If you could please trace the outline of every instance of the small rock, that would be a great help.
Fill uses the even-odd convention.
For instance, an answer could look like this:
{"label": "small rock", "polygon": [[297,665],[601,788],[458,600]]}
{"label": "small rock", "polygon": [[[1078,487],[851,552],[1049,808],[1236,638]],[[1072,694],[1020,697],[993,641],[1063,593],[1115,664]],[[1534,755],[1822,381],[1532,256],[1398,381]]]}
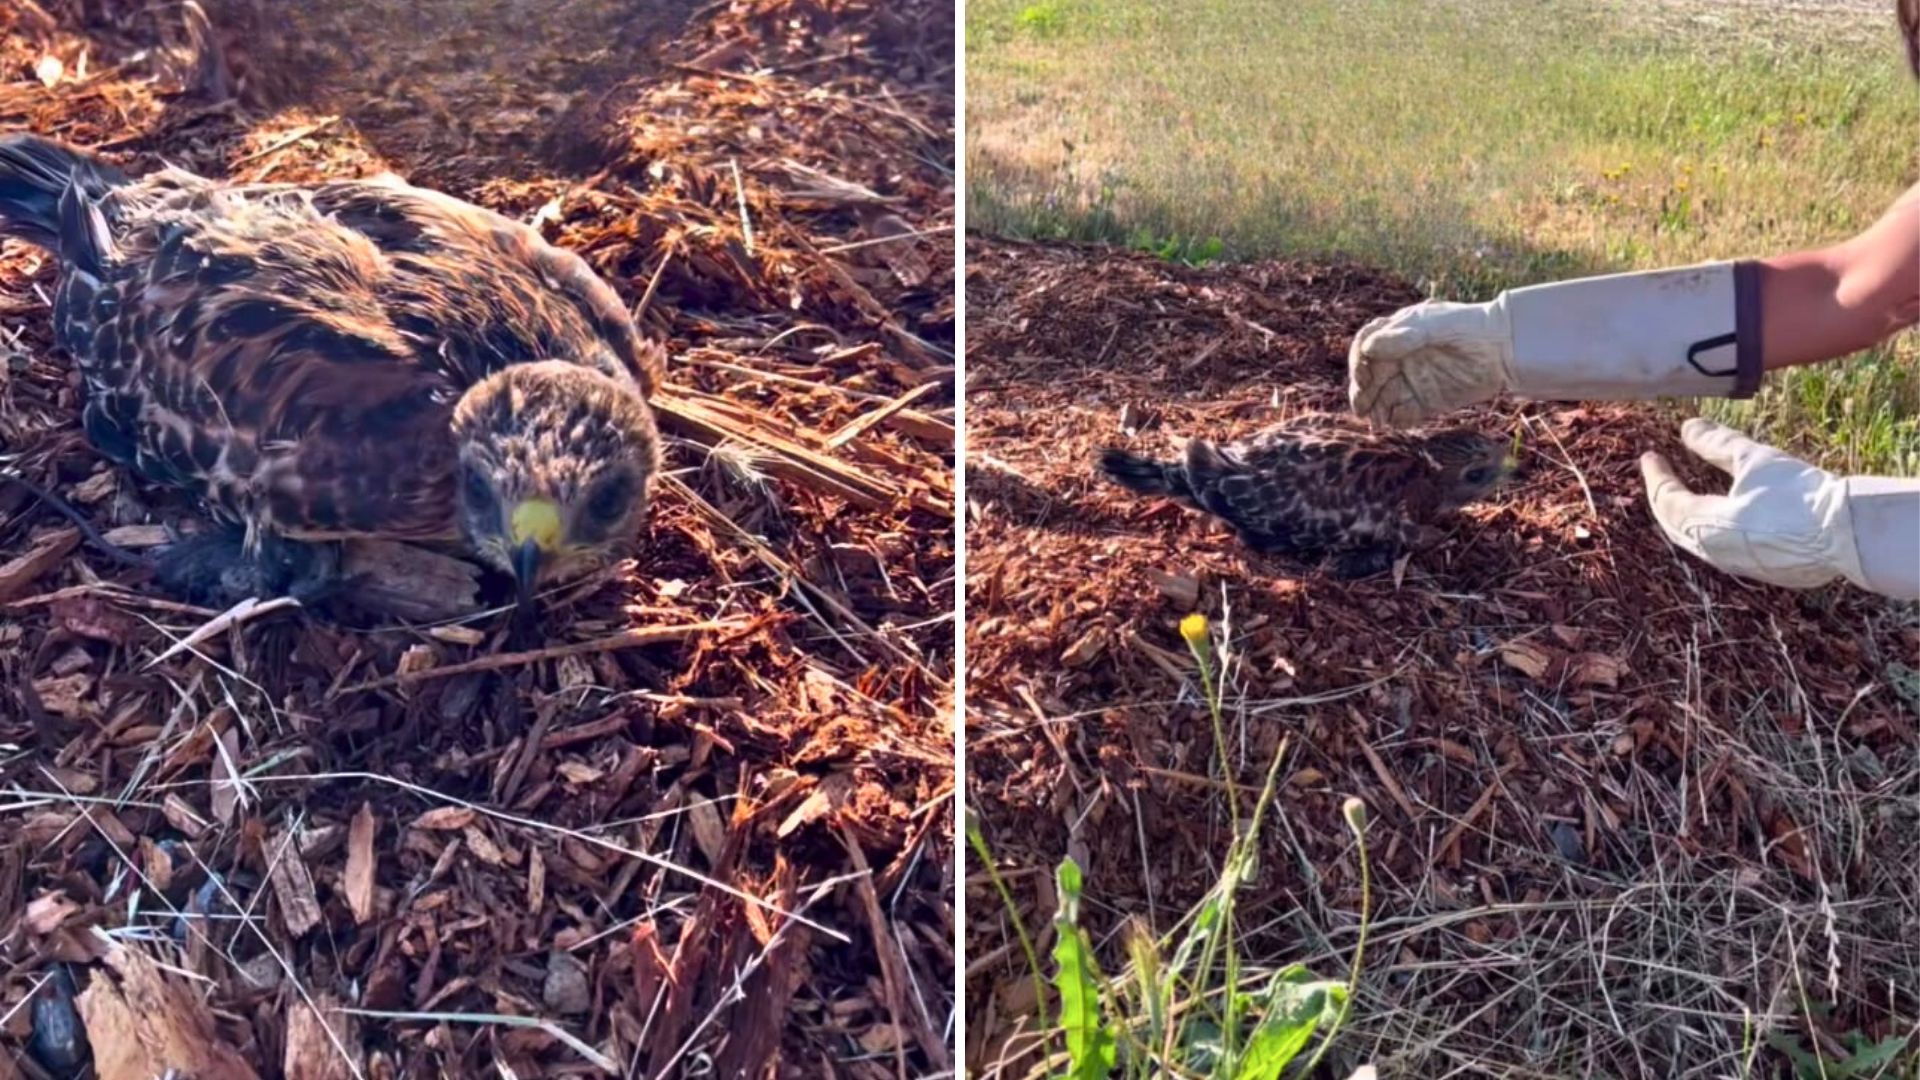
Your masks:
{"label": "small rock", "polygon": [[74,1005],[75,987],[65,965],[60,965],[53,968],[47,981],[32,1000],[32,1030],[28,1045],[32,1057],[55,1076],[76,1076],[90,1056],[86,1034]]}
{"label": "small rock", "polygon": [[548,1008],[562,1015],[579,1015],[587,1012],[591,1006],[591,998],[585,966],[567,952],[555,950],[550,952],[543,992],[543,999]]}
{"label": "small rock", "polygon": [[1549,824],[1549,834],[1561,856],[1569,861],[1583,866],[1588,860],[1580,832],[1567,822],[1555,821]]}
{"label": "small rock", "polygon": [[280,985],[284,976],[284,969],[271,953],[264,953],[242,963],[239,970],[243,982],[251,988],[264,991],[271,991]]}

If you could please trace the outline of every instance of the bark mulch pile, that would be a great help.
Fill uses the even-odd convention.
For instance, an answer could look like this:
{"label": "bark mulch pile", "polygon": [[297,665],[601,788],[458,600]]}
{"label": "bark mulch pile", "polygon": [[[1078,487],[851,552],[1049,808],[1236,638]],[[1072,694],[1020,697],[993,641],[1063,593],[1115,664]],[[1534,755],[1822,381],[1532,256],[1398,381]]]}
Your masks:
{"label": "bark mulch pile", "polygon": [[[352,0],[316,5],[204,0],[205,12],[128,0],[19,0],[0,6],[0,130],[29,129],[100,150],[136,172],[167,161],[211,176],[293,182],[391,171],[529,221],[591,261],[671,347],[670,386],[658,401],[671,467],[641,555],[552,598],[540,649],[514,652],[497,610],[429,626],[349,628],[285,608],[233,618],[171,602],[16,487],[0,484],[0,1077],[294,1077],[645,1075],[898,1077],[952,1068],[953,357],[953,5],[935,0],[559,0]],[[153,545],[190,509],[106,466],[77,431],[77,379],[51,347],[46,304],[56,270],[37,249],[0,247],[0,463],[60,492],[125,547]]]}
{"label": "bark mulch pile", "polygon": [[[1500,434],[1523,429],[1523,471],[1510,490],[1462,515],[1439,548],[1415,556],[1402,575],[1355,582],[1240,549],[1227,531],[1164,501],[1134,497],[1094,478],[1099,447],[1167,450],[1174,435],[1236,435],[1304,410],[1343,410],[1346,345],[1365,321],[1418,298],[1408,286],[1361,269],[1290,262],[1194,269],[1110,249],[968,238],[968,796],[1044,961],[1051,947],[1052,866],[1071,854],[1087,873],[1085,917],[1112,973],[1126,961],[1117,930],[1135,916],[1166,933],[1217,879],[1229,836],[1218,754],[1178,620],[1200,610],[1226,642],[1226,763],[1249,801],[1283,745],[1279,802],[1239,916],[1253,960],[1270,970],[1299,959],[1325,977],[1343,977],[1355,943],[1360,901],[1358,852],[1339,810],[1348,795],[1370,806],[1374,923],[1358,1000],[1335,1057],[1378,1063],[1381,1075],[1732,1075],[1749,1052],[1768,1070],[1784,1059],[1775,1040],[1837,1060],[1865,1039],[1912,1037],[1920,1013],[1920,760],[1916,759],[1915,617],[1842,587],[1805,595],[1737,582],[1670,548],[1647,514],[1635,459],[1650,448],[1681,462],[1675,421],[1652,408],[1501,405],[1465,418]],[[976,863],[968,880],[968,1067],[990,1075],[1029,1075],[1033,990],[1004,908]],[[1694,461],[1696,488],[1716,481]]]}

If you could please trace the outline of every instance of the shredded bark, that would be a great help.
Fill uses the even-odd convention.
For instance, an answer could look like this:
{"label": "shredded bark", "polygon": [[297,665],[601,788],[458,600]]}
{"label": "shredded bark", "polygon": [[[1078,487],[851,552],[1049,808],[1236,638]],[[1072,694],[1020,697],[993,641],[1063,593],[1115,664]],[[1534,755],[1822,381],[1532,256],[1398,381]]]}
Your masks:
{"label": "shredded bark", "polygon": [[[1071,853],[1087,873],[1085,915],[1109,973],[1123,969],[1122,921],[1135,917],[1166,933],[1218,879],[1229,828],[1214,735],[1178,621],[1199,610],[1224,642],[1227,772],[1246,807],[1285,740],[1277,808],[1239,914],[1249,962],[1267,971],[1299,959],[1326,977],[1344,977],[1360,910],[1358,857],[1340,805],[1355,794],[1369,805],[1375,927],[1358,1000],[1335,1056],[1376,1062],[1382,1075],[1729,1075],[1768,1030],[1815,1046],[1808,1019],[1834,1044],[1909,1034],[1920,1011],[1920,958],[1911,867],[1920,849],[1915,713],[1896,688],[1920,651],[1915,615],[1842,586],[1805,594],[1742,583],[1669,548],[1648,514],[1635,460],[1652,448],[1677,461],[1677,419],[1653,408],[1500,404],[1465,417],[1493,433],[1523,429],[1523,467],[1515,486],[1453,521],[1444,540],[1394,574],[1357,582],[1242,548],[1226,529],[1163,500],[1144,499],[1101,482],[1093,464],[1105,445],[1166,453],[1177,436],[1233,437],[1305,410],[1343,410],[1347,343],[1364,322],[1420,298],[1407,284],[1359,267],[1295,262],[1192,268],[1107,248],[968,239],[968,795],[1027,925],[1044,938],[1053,912],[1052,866]],[[977,864],[968,876],[968,1065],[983,1074],[1027,1076],[1033,1040],[1014,1037],[1038,1010],[1007,913]],[[1697,466],[1699,487],[1726,483]]]}
{"label": "shredded bark", "polygon": [[[134,0],[0,5],[0,129],[29,129],[98,150],[134,172],[169,162],[212,176],[294,182],[392,172],[524,220],[590,261],[674,356],[659,404],[671,469],[637,558],[550,595],[533,645],[446,554],[362,555],[389,619],[350,628],[293,608],[228,619],[190,648],[167,651],[218,616],[155,594],[140,572],[83,545],[67,521],[14,485],[0,488],[0,969],[0,1062],[36,1060],[32,997],[70,966],[83,1001],[111,1001],[96,930],[139,935],[204,1005],[214,1035],[258,1075],[576,1075],[602,1061],[665,1076],[724,1060],[735,1075],[888,1077],[934,1070],[952,1024],[953,294],[953,5],[932,0],[560,0],[554,3],[202,0],[205,18]],[[47,303],[57,273],[40,250],[0,246],[0,443],[10,468],[58,493],[118,542],[149,548],[194,519],[192,507],[109,466],[85,444],[72,366],[52,349]],[[862,1049],[874,1031],[905,1034],[880,1059]],[[835,797],[795,819],[815,791]]]}

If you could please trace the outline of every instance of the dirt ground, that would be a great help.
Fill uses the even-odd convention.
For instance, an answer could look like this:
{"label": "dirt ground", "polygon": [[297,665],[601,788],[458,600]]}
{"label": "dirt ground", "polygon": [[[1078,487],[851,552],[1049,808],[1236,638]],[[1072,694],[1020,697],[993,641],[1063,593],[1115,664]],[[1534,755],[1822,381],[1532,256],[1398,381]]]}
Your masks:
{"label": "dirt ground", "polygon": [[[1408,286],[1360,269],[1289,262],[1193,269],[1114,250],[969,238],[967,248],[967,793],[1044,959],[1051,945],[1052,866],[1071,853],[1087,873],[1085,917],[1112,973],[1124,962],[1115,930],[1131,916],[1167,932],[1216,879],[1228,836],[1213,739],[1177,621],[1202,610],[1228,638],[1228,765],[1253,792],[1284,744],[1279,818],[1264,838],[1261,873],[1242,900],[1254,960],[1271,969],[1299,959],[1324,976],[1344,976],[1357,934],[1358,861],[1339,806],[1351,794],[1370,806],[1375,920],[1359,997],[1329,1077],[1370,1059],[1384,1076],[1726,1076],[1752,1053],[1757,1075],[1785,1075],[1777,1040],[1838,1059],[1865,1038],[1912,1036],[1920,1019],[1920,804],[1914,615],[1839,587],[1805,595],[1740,583],[1671,550],[1648,517],[1635,459],[1648,448],[1681,462],[1674,420],[1649,407],[1498,406],[1466,418],[1503,435],[1524,424],[1522,473],[1506,493],[1464,513],[1440,548],[1414,557],[1402,580],[1348,581],[1240,549],[1220,525],[1096,481],[1091,463],[1102,445],[1165,451],[1172,435],[1235,435],[1303,410],[1342,410],[1346,345],[1359,325],[1418,297]],[[976,862],[967,874],[968,1070],[981,1075],[1030,1075],[1018,1030],[1034,1003],[1010,921]],[[1713,482],[1697,462],[1681,468],[1698,487]]]}
{"label": "dirt ground", "polygon": [[[952,4],[853,0],[353,0],[311,5],[204,0],[215,34],[197,41],[178,5],[116,0],[0,2],[0,130],[29,129],[100,150],[136,172],[168,162],[210,175],[295,182],[390,171],[521,218],[588,258],[671,347],[670,386],[658,402],[671,468],[641,556],[568,590],[548,611],[543,650],[509,653],[499,612],[443,625],[350,630],[286,609],[168,650],[217,614],[170,602],[15,487],[0,485],[0,1077],[292,1077],[646,1075],[906,1077],[953,1068],[952,798],[954,206]],[[108,468],[77,431],[77,379],[51,347],[46,304],[56,272],[40,251],[0,246],[0,462],[54,487],[129,545],[191,509]]]}

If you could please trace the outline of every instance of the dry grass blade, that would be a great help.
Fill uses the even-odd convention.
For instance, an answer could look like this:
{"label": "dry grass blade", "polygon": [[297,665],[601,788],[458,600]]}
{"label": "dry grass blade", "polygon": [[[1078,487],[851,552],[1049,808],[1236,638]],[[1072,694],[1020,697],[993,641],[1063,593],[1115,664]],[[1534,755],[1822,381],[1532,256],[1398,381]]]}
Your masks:
{"label": "dry grass blade", "polygon": [[610,1074],[619,1074],[621,1070],[618,1063],[592,1047],[557,1023],[542,1018],[503,1014],[387,1011],[347,1008],[339,1011],[347,1015],[411,1022],[474,1024],[536,1029],[565,1044],[592,1065]]}

